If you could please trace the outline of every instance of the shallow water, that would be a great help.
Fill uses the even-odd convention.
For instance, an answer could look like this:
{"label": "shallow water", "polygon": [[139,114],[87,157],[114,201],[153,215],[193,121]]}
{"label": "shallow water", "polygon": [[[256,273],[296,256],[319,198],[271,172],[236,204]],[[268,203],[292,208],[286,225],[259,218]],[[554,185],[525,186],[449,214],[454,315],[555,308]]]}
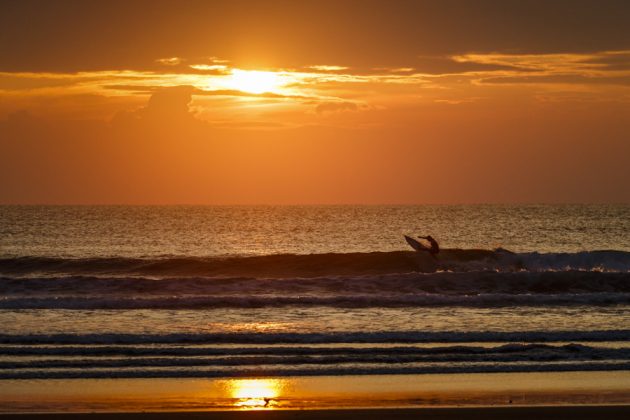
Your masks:
{"label": "shallow water", "polygon": [[193,379],[88,379],[35,381],[24,380],[4,382],[6,392],[0,393],[0,412],[123,412],[237,410],[249,410],[359,408],[389,408],[487,406],[578,405],[628,404],[630,400],[629,372],[562,372],[558,373],[512,373],[425,375],[383,375],[296,377]]}
{"label": "shallow water", "polygon": [[25,256],[54,256],[81,258],[122,256],[129,257],[248,255],[374,252],[384,252],[408,249],[401,235],[433,235],[445,248],[478,249],[506,248],[518,252],[576,252],[586,250],[613,250],[630,251],[630,205],[445,205],[437,206],[151,206],[0,206],[0,257]]}

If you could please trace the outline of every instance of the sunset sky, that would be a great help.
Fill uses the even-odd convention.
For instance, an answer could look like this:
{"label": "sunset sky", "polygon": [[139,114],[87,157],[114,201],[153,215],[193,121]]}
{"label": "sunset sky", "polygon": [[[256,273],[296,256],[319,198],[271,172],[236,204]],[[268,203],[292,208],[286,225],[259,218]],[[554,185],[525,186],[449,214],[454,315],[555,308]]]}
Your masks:
{"label": "sunset sky", "polygon": [[0,204],[358,204],[630,202],[630,1],[233,1],[33,1],[3,0],[0,4]]}

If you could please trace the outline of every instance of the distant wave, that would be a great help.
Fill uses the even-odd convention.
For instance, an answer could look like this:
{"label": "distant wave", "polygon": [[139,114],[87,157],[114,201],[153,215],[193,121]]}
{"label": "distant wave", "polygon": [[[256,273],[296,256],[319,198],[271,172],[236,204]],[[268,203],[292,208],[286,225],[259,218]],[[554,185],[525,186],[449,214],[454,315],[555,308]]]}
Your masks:
{"label": "distant wave", "polygon": [[45,274],[86,275],[128,275],[164,277],[185,276],[226,277],[272,277],[276,278],[295,277],[317,277],[333,275],[371,275],[416,272],[433,272],[439,270],[462,272],[485,270],[506,271],[564,271],[568,270],[630,272],[630,252],[618,251],[588,251],[573,253],[515,253],[505,250],[446,249],[440,253],[437,264],[428,254],[408,251],[358,253],[336,253],[303,255],[289,254],[243,257],[170,257],[145,259],[137,258],[80,258],[24,257],[0,259],[0,276],[29,276]]}
{"label": "distant wave", "polygon": [[188,345],[193,344],[284,344],[361,343],[436,343],[501,342],[537,343],[554,342],[573,342],[584,341],[595,342],[630,341],[630,330],[626,329],[613,330],[583,331],[526,331],[520,332],[460,331],[433,332],[415,331],[381,332],[344,332],[322,333],[254,333],[250,332],[236,333],[187,333],[165,334],[116,334],[112,333],[98,334],[26,334],[22,335],[0,334],[0,345],[65,345],[69,344],[80,345],[129,345],[174,344]]}

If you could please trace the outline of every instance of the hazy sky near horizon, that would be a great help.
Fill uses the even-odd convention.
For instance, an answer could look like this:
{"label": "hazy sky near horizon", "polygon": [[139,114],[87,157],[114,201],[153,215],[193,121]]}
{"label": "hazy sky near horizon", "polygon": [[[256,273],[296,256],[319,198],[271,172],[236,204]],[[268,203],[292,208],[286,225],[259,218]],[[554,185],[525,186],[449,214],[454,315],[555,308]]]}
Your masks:
{"label": "hazy sky near horizon", "polygon": [[630,1],[399,1],[55,1],[7,0],[0,2],[0,204],[341,204],[525,202],[630,202]]}

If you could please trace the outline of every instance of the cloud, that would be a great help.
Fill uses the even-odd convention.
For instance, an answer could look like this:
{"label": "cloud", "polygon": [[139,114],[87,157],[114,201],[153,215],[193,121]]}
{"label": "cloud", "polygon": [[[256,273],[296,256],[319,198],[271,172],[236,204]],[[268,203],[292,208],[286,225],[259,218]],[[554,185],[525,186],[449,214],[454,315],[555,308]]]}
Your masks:
{"label": "cloud", "polygon": [[22,130],[25,131],[31,128],[37,127],[44,124],[43,120],[34,116],[30,111],[22,109],[8,114],[4,121],[0,120],[0,128],[4,123],[5,128]]}
{"label": "cloud", "polygon": [[70,78],[55,77],[55,75],[50,75],[46,74],[42,75],[35,74],[7,73],[0,73],[0,90],[13,91],[30,90],[52,88],[70,86],[76,83]]}
{"label": "cloud", "polygon": [[192,101],[192,96],[196,89],[191,86],[174,86],[155,90],[150,97],[145,107],[132,112],[118,112],[111,123],[118,125],[135,124],[140,123],[155,127],[171,126],[176,127],[193,123],[199,122],[191,111],[190,104]]}
{"label": "cloud", "polygon": [[270,62],[279,67],[339,63],[353,67],[372,67],[377,64],[395,67],[412,66],[408,58],[418,54],[442,55],[474,51],[479,52],[519,50],[534,52],[578,52],[623,48],[629,45],[630,4],[623,0],[609,0],[601,7],[595,0],[536,1],[532,2],[484,0],[473,2],[430,1],[367,2],[349,1],[335,3],[335,7],[324,7],[318,2],[256,2],[236,0],[192,1],[190,7],[178,7],[176,2],[165,2],[153,10],[149,1],[126,2],[123,14],[119,2],[87,3],[75,0],[62,3],[38,1],[36,8],[31,1],[0,2],[1,50],[3,54],[0,68],[14,70],[51,71],[76,71],[114,69],[147,69],[157,58],[221,56],[243,65],[249,62]]}
{"label": "cloud", "polygon": [[318,114],[332,113],[336,112],[351,111],[358,111],[359,107],[356,103],[352,102],[324,102],[317,105],[315,109]]}
{"label": "cloud", "polygon": [[439,103],[451,105],[458,105],[462,104],[473,103],[483,98],[477,97],[468,97],[468,98],[446,99],[435,99],[434,101],[435,103]]}
{"label": "cloud", "polygon": [[[536,85],[548,95],[556,93],[561,96],[568,90],[592,91],[604,98],[616,100],[628,93],[626,88],[630,87],[630,50],[619,50],[584,53],[539,54],[477,53],[411,57],[413,64],[409,66],[355,67],[320,65],[291,70],[269,68],[264,72],[273,75],[277,83],[262,93],[253,93],[250,84],[237,84],[233,76],[239,72],[248,72],[217,59],[205,57],[173,64],[155,71],[114,70],[71,73],[22,73],[0,72],[0,115],[19,109],[31,109],[38,115],[63,115],[70,118],[91,118],[109,120],[116,110],[137,108],[146,96],[154,95],[153,100],[159,100],[163,89],[185,86],[196,101],[199,119],[222,113],[221,118],[246,120],[252,117],[242,110],[257,107],[257,111],[279,122],[278,111],[293,110],[292,119],[302,122],[302,115],[315,108],[310,115],[361,110],[360,104],[390,107],[411,103],[462,102],[462,98],[482,96],[491,98],[534,98],[543,92],[533,92],[520,87]],[[70,101],[73,97],[95,98],[72,105]],[[187,115],[187,109],[183,111],[177,115]],[[217,99],[201,100],[203,96]]]}
{"label": "cloud", "polygon": [[219,70],[223,71],[227,70],[227,66],[223,64],[210,64],[212,65],[204,64],[194,64],[189,66],[191,69],[205,71],[215,71]]}
{"label": "cloud", "polygon": [[487,54],[468,54],[453,56],[454,60],[463,63],[477,63],[489,65],[512,66],[511,70],[495,71],[481,71],[470,74],[470,83],[477,85],[493,85],[497,86],[542,84],[549,88],[562,88],[562,86],[570,85],[594,88],[601,86],[609,85],[630,87],[630,51],[621,50],[619,51],[604,51],[588,53],[516,54],[493,53]]}
{"label": "cloud", "polygon": [[209,56],[211,57],[207,57],[207,61],[208,59],[211,63],[222,64],[226,64],[230,62],[229,60],[218,58],[220,57],[213,56]]}
{"label": "cloud", "polygon": [[114,90],[123,92],[127,92],[135,94],[149,94],[156,91],[156,90],[160,89],[159,87],[147,85],[140,85],[118,84],[110,84],[106,85],[101,86],[105,89]]}
{"label": "cloud", "polygon": [[[205,96],[248,97],[256,98],[277,99],[312,99],[312,96],[300,95],[281,94],[272,92],[254,93],[231,89],[218,89],[206,90],[191,86],[189,86],[192,90],[192,95]],[[118,85],[107,85],[103,87],[106,89],[110,89],[114,90],[125,91],[141,94],[150,94],[165,89],[169,89],[169,87],[164,87],[144,85],[130,85],[122,84]]]}
{"label": "cloud", "polygon": [[419,56],[413,64],[416,72],[419,73],[434,75],[447,74],[463,74],[476,72],[489,71],[518,70],[520,69],[508,61],[495,61],[485,60],[486,54],[473,55],[475,54],[467,54],[469,55],[435,56]]}
{"label": "cloud", "polygon": [[587,85],[608,85],[625,86],[630,87],[630,74],[623,76],[613,76],[609,77],[605,76],[594,77],[585,75],[561,75],[546,75],[515,76],[492,77],[482,78],[476,81],[476,83],[487,85],[527,84],[564,84]]}
{"label": "cloud", "polygon": [[345,66],[329,65],[313,65],[306,68],[314,70],[327,72],[330,71],[340,71],[347,70],[350,68]]}
{"label": "cloud", "polygon": [[195,90],[192,86],[178,86],[174,87],[164,88],[156,91],[150,98],[146,108],[146,114],[153,115],[159,117],[166,115],[189,114],[189,105],[192,99],[192,95]]}
{"label": "cloud", "polygon": [[398,68],[391,68],[386,70],[390,72],[393,73],[408,73],[413,72],[416,70],[412,67],[402,67]]}
{"label": "cloud", "polygon": [[164,65],[170,66],[174,66],[179,65],[182,61],[182,59],[178,57],[170,57],[168,58],[162,58],[155,60],[158,63]]}
{"label": "cloud", "polygon": [[597,65],[606,70],[616,71],[617,70],[630,70],[630,51],[624,50],[620,51],[609,51],[598,54],[586,60],[586,62],[595,65]]}
{"label": "cloud", "polygon": [[501,66],[522,71],[528,70],[535,72],[571,72],[582,73],[613,70],[608,65],[630,64],[630,51],[620,50],[622,51],[604,51],[589,53],[561,53],[539,54],[512,54],[498,53],[453,55],[452,60],[461,63],[470,63]]}
{"label": "cloud", "polygon": [[278,99],[311,99],[312,97],[304,95],[297,95],[281,94],[272,92],[254,93],[231,89],[221,89],[207,90],[195,89],[195,95],[208,96],[224,96],[247,97],[259,98]]}
{"label": "cloud", "polygon": [[[151,93],[145,106],[134,111],[121,111],[116,114],[112,122],[117,126],[133,124],[149,127],[166,127],[171,126],[175,127],[192,126],[206,123],[196,115],[196,109],[190,106],[194,97],[219,96],[251,97],[273,99],[294,98],[272,93],[255,94],[233,90],[225,90],[205,91],[189,85],[156,88],[151,87],[141,93]],[[263,123],[269,127],[280,127],[284,125],[268,121]],[[144,88],[137,86],[126,86],[131,90]],[[240,126],[248,125],[248,121],[239,121]],[[255,126],[261,126],[262,122],[256,122]],[[224,125],[237,125],[232,122]],[[351,106],[344,104],[341,108]],[[333,111],[333,107],[325,111]]]}

